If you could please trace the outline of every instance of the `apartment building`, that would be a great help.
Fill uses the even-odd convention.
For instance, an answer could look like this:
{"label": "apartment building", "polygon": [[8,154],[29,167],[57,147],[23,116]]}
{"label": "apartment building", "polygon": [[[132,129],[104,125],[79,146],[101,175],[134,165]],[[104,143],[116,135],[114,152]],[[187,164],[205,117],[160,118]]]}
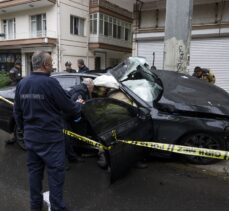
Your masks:
{"label": "apartment building", "polygon": [[50,52],[52,56],[54,68],[60,71],[64,69],[64,65],[67,60],[73,62],[73,68],[77,68],[77,59],[82,58],[90,69],[102,69],[114,65],[131,54],[132,50],[132,36],[131,32],[132,16],[132,12],[124,8],[119,6],[118,1],[92,0],[4,0],[0,0],[0,70],[9,70],[13,65],[16,59],[20,59],[22,63],[22,75],[28,75],[31,70],[31,57],[33,52],[37,50],[44,50]]}
{"label": "apartment building", "polygon": [[[229,0],[194,0],[193,16],[192,21],[192,37],[190,51],[190,61],[189,72],[192,73],[195,66],[199,66],[212,69],[216,76],[216,84],[223,88],[229,92],[229,24]],[[166,0],[142,0],[135,3],[134,10],[134,21],[133,25],[134,31],[133,39],[134,41],[132,54],[145,57],[152,65],[153,56],[153,52],[156,52],[155,65],[160,69],[164,68],[163,67],[164,36],[166,9]]]}

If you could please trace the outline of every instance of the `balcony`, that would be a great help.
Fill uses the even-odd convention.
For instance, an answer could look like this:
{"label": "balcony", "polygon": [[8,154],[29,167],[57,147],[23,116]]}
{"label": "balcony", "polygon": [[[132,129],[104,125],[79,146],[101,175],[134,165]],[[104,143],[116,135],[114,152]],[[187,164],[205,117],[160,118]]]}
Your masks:
{"label": "balcony", "polygon": [[132,51],[132,46],[131,42],[123,40],[113,39],[112,38],[101,35],[98,36],[94,35],[90,35],[89,48],[92,50],[102,49],[115,51],[122,52],[131,53]]}
{"label": "balcony", "polygon": [[113,16],[117,18],[120,18],[126,21],[131,22],[133,21],[133,17],[131,12],[123,8],[109,2],[105,0],[90,0],[90,5],[89,9],[90,13],[101,12],[106,14],[109,15]]}
{"label": "balcony", "polygon": [[92,13],[94,14],[90,14],[90,29],[89,46],[91,50],[96,49],[94,50],[101,48],[111,50],[126,52],[131,52],[132,46],[132,39],[131,24],[127,22],[117,18],[101,13]]}
{"label": "balcony", "polygon": [[57,41],[57,36],[56,32],[50,31],[37,31],[33,33],[26,33],[10,34],[6,34],[4,37],[2,33],[0,39],[0,48],[5,47],[21,46],[34,45],[39,45],[43,44],[48,45],[56,45]]}
{"label": "balcony", "polygon": [[11,13],[26,10],[37,8],[45,7],[53,5],[56,3],[56,0],[0,0],[0,15],[8,13]]}

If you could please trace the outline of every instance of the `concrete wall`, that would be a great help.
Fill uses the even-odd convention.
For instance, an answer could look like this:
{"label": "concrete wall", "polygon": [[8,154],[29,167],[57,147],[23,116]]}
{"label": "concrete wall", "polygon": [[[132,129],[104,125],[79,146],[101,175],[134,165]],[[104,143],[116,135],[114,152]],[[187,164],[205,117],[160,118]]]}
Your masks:
{"label": "concrete wall", "polygon": [[[73,65],[71,66],[76,69],[77,69],[77,59],[82,58],[80,59],[84,59],[85,63],[89,68],[93,69],[94,67],[94,60],[93,55],[92,53],[88,51],[89,31],[89,0],[61,0],[60,5],[60,23],[61,29],[60,36],[61,50],[60,48],[61,54],[61,66],[62,70],[65,68],[64,65],[66,61],[71,61]],[[84,36],[72,35],[70,32],[70,16],[73,15],[84,19],[85,21],[84,32]]]}
{"label": "concrete wall", "polygon": [[[212,24],[216,23],[215,22],[216,10],[216,5],[214,4],[208,4],[204,5],[195,5],[193,11],[193,17],[192,21],[193,25]],[[141,28],[155,28],[156,24],[156,10],[150,10],[152,11],[146,10],[148,11],[142,11],[141,22]],[[222,23],[229,23],[229,2],[225,2],[225,4],[223,10]],[[165,9],[159,9],[158,24],[158,28],[164,27],[165,19]],[[219,4],[218,11],[218,20],[220,19],[221,15],[222,8],[221,4]]]}
{"label": "concrete wall", "polygon": [[114,60],[113,61],[116,60],[118,61],[118,63],[122,61],[130,56],[131,56],[131,54],[118,52],[116,51],[107,51],[107,52],[106,56],[107,54],[106,63],[107,67],[109,67],[115,65],[110,62],[113,62],[110,60]]}

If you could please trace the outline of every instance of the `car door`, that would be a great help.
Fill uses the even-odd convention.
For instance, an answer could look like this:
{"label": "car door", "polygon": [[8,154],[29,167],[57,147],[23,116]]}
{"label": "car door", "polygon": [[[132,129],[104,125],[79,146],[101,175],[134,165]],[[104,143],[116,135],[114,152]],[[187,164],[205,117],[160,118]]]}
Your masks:
{"label": "car door", "polygon": [[144,148],[134,146],[125,144],[117,143],[112,135],[112,131],[115,131],[118,139],[135,140],[148,140],[151,136],[150,131],[152,127],[152,120],[145,114],[137,108],[132,106],[128,104],[115,99],[105,98],[98,98],[88,101],[84,106],[83,113],[85,117],[89,123],[95,135],[97,140],[107,146],[112,146],[112,150],[106,152],[109,162],[111,169],[111,181],[113,182],[126,174],[131,166],[138,160],[143,156]]}

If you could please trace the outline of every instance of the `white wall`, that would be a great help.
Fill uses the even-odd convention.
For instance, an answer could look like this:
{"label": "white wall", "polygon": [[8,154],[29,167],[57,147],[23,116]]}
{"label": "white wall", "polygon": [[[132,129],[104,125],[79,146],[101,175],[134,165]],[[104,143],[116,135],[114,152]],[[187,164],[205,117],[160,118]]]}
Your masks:
{"label": "white wall", "polygon": [[[46,13],[47,25],[47,29],[48,37],[58,38],[57,37],[57,32],[56,34],[57,28],[57,19],[56,6],[48,6],[50,7],[40,8],[39,8],[31,10],[22,11],[14,13],[6,14],[0,16],[0,23],[2,24],[2,20],[4,19],[8,19],[15,18],[16,24],[16,39],[30,38],[30,16],[38,14],[41,14]],[[1,27],[0,31],[2,31],[2,25]]]}
{"label": "white wall", "polygon": [[[65,68],[64,63],[69,60],[73,63],[72,67],[76,69],[77,69],[77,59],[84,59],[86,65],[89,65],[89,68],[94,68],[90,66],[92,62],[90,61],[92,56],[94,56],[88,51],[89,31],[89,0],[61,0],[60,7],[60,17],[61,17],[60,21],[61,33],[60,31],[61,37],[61,66],[62,70]],[[70,30],[70,15],[78,16],[79,17],[85,19],[84,36],[71,35]]]}

